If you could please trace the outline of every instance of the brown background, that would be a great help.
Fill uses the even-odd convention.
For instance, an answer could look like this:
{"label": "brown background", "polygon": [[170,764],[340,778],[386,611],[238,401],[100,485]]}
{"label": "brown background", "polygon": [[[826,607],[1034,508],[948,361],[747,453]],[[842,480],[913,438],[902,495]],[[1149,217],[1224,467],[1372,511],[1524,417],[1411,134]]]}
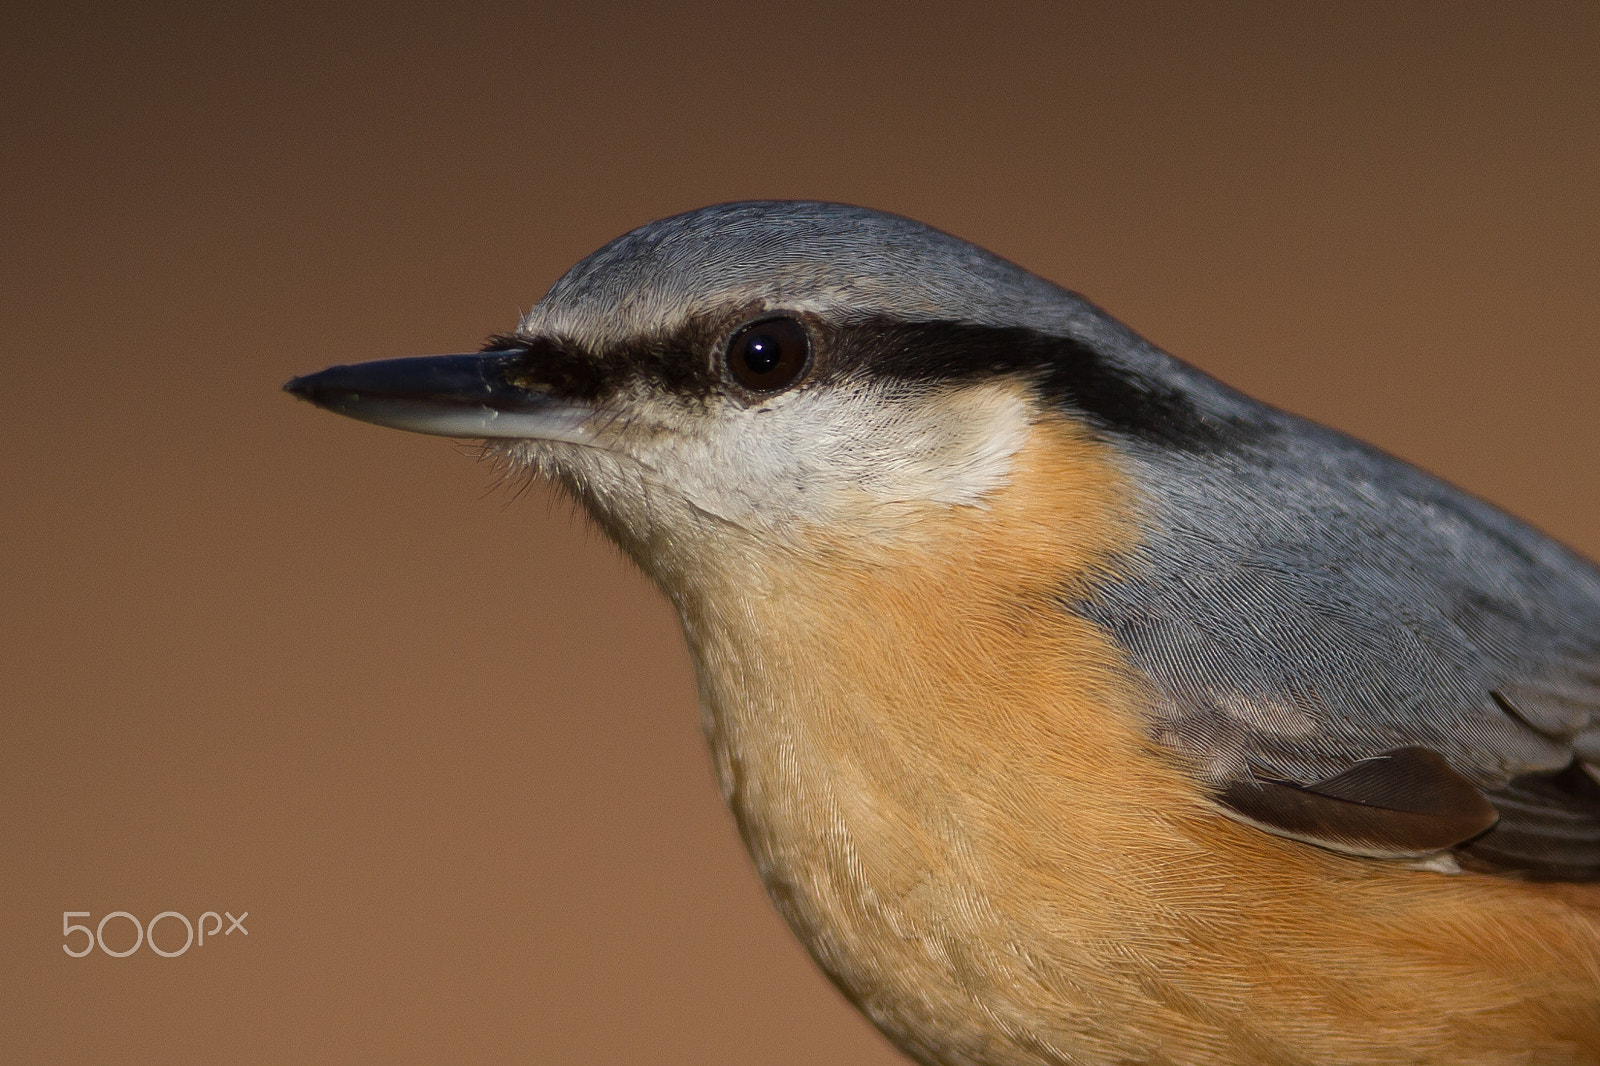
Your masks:
{"label": "brown background", "polygon": [[[669,610],[613,550],[541,488],[515,499],[451,444],[345,422],[278,393],[285,377],[339,361],[465,349],[509,325],[572,261],[637,223],[713,201],[756,196],[833,198],[889,208],[952,230],[1084,292],[1166,347],[1255,394],[1358,433],[1505,505],[1591,554],[1599,552],[1600,364],[1600,22],[1591,6],[1359,6],[1289,16],[1270,6],[1021,5],[997,9],[536,5],[283,6],[256,16],[210,6],[62,5],[0,24],[4,205],[0,688],[0,1057],[8,1061],[535,1061],[545,1063],[879,1063],[899,1061],[812,968],[767,905],[716,796],[698,731],[690,670]],[[247,929],[173,959],[64,955],[60,912],[248,911]]]}

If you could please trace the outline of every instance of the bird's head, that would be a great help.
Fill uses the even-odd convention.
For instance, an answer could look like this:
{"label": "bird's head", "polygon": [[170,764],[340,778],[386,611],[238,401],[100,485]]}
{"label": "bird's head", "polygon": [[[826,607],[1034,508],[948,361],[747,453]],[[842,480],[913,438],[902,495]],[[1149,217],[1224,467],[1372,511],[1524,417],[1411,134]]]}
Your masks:
{"label": "bird's head", "polygon": [[595,252],[562,277],[511,334],[497,337],[480,353],[380,361],[333,368],[290,381],[289,392],[354,418],[419,432],[487,440],[497,456],[551,476],[572,491],[617,541],[666,584],[707,556],[803,548],[818,538],[866,544],[917,535],[931,513],[983,506],[1011,478],[1014,461],[1043,415],[1074,403],[1086,426],[1159,435],[1182,429],[1188,400],[1146,376],[1138,362],[1155,354],[1081,299],[971,244],[904,218],[851,206],[800,202],[750,202],[711,207],[644,226]]}

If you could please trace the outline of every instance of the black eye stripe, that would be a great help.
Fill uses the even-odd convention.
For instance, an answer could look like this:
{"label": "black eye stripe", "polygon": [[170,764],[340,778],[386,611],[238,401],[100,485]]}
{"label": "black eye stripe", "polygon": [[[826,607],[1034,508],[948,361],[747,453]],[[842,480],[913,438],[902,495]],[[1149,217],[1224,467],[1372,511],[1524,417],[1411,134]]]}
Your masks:
{"label": "black eye stripe", "polygon": [[791,387],[804,377],[810,366],[810,338],[804,326],[793,317],[778,316],[749,323],[737,331],[728,342],[724,357],[727,373],[741,387],[755,393],[774,393]]}

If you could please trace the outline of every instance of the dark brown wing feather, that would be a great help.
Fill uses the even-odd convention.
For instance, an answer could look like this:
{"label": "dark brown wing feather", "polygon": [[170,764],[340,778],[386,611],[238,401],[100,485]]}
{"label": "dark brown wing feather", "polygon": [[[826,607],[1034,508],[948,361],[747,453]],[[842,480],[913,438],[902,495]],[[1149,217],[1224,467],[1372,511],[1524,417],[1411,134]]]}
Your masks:
{"label": "dark brown wing feather", "polygon": [[1349,853],[1386,858],[1418,858],[1457,846],[1486,833],[1498,820],[1496,808],[1442,757],[1422,747],[1408,747],[1358,762],[1349,769],[1326,780],[1307,786],[1263,776],[1231,782],[1218,796],[1222,803],[1243,819],[1275,833]]}

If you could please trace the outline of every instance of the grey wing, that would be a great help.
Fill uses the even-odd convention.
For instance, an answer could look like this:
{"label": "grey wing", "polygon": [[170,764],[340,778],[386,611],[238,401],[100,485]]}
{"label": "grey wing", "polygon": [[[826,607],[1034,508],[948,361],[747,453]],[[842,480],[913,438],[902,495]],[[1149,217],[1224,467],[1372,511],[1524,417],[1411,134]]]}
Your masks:
{"label": "grey wing", "polygon": [[1381,452],[1329,430],[1274,412],[1270,428],[1247,443],[1197,454],[1128,443],[1129,462],[1146,500],[1148,535],[1123,575],[1073,607],[1111,631],[1154,684],[1159,697],[1151,727],[1158,739],[1194,759],[1228,811],[1273,832],[1360,854],[1413,857],[1451,848],[1480,866],[1532,876],[1574,879],[1600,876],[1600,574],[1592,564],[1512,517]]}

